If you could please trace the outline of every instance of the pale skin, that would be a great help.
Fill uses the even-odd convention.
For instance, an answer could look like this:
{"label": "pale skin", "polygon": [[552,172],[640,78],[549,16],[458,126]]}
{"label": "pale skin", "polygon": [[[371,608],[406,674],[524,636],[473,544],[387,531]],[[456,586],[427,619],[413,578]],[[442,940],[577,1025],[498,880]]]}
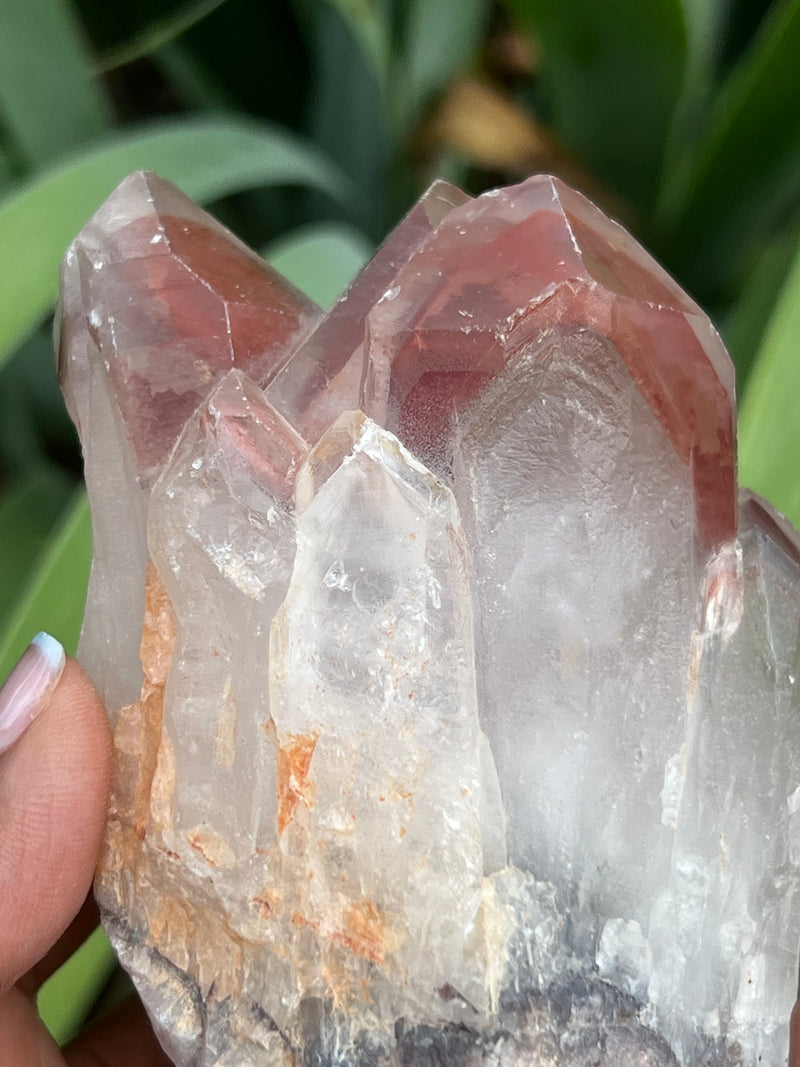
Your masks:
{"label": "pale skin", "polygon": [[47,707],[12,747],[0,757],[0,1063],[24,1067],[164,1067],[171,1063],[160,1050],[140,1004],[132,1000],[108,1018],[85,1030],[69,1047],[59,1050],[38,1018],[34,999],[39,986],[77,947],[98,922],[90,891],[106,815],[112,748],[106,716],[100,700],[83,670],[70,660]]}
{"label": "pale skin", "polygon": [[[159,1048],[141,1005],[134,999],[84,1031],[67,1047],[59,1050],[36,1015],[35,995],[42,982],[71,954],[98,922],[90,891],[105,822],[111,766],[111,741],[104,708],[86,674],[70,659],[49,704],[13,746],[0,756],[0,1064],[30,1067],[169,1067],[170,1062]],[[788,1067],[800,1067],[800,1001],[792,1016],[792,1041]]]}

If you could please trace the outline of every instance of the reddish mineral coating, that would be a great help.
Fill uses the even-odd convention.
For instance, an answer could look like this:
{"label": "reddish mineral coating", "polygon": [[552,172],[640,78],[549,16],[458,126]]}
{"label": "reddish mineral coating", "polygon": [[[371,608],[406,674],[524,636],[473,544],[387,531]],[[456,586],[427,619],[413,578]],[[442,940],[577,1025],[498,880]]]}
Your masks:
{"label": "reddish mineral coating", "polygon": [[288,502],[293,499],[297,471],[307,456],[307,446],[294,429],[265,399],[261,390],[241,372],[235,370],[227,375],[214,390],[200,411],[201,428],[223,452],[231,469],[243,469],[254,484],[267,488],[281,501]]}
{"label": "reddish mineral coating", "polygon": [[367,316],[368,364],[361,405],[368,415],[398,434],[422,460],[440,467],[447,456],[451,417],[519,354],[552,328],[582,326],[607,336],[619,351],[637,385],[664,426],[678,454],[691,467],[696,490],[698,530],[706,551],[736,535],[733,371],[723,345],[706,316],[634,240],[587,201],[553,177],[537,176],[515,187],[486,194],[452,211],[408,265],[397,273],[388,292]]}
{"label": "reddish mineral coating", "polygon": [[332,940],[344,945],[357,955],[364,957],[377,965],[384,965],[386,953],[386,926],[385,917],[372,901],[363,901],[348,907],[345,916],[346,931],[334,934]]}
{"label": "reddish mineral coating", "polygon": [[301,802],[308,804],[313,803],[313,785],[309,780],[310,767],[318,739],[318,734],[313,733],[306,735],[289,735],[287,743],[278,748],[278,763],[277,767],[279,804],[277,824],[280,836],[292,820]]}
{"label": "reddish mineral coating", "polygon": [[268,398],[297,428],[308,442],[316,443],[339,414],[358,407],[363,374],[364,316],[391,284],[396,273],[412,256],[432,231],[453,208],[470,200],[466,193],[443,181],[436,181],[388,236],[375,255],[315,330],[301,346],[267,389]]}
{"label": "reddish mineral coating", "polygon": [[[150,562],[147,568],[145,606],[140,651],[144,675],[140,700],[134,705],[121,710],[115,733],[116,759],[110,802],[111,820],[123,820],[134,832],[109,839],[124,844],[125,866],[135,870],[140,858],[139,844],[145,839],[151,816],[150,805],[153,780],[155,776],[162,728],[164,693],[175,645],[176,627],[171,604],[155,566]],[[127,795],[122,783],[126,780],[135,783],[132,795]],[[117,856],[112,862],[122,865]]]}
{"label": "reddish mineral coating", "polygon": [[[262,383],[270,380],[295,343],[317,318],[319,309],[235,237],[169,183],[141,171],[126,179],[82,232],[68,254],[64,271],[79,271],[84,299],[78,313],[86,322],[66,322],[64,341],[75,329],[87,329],[106,364],[142,480],[147,483],[157,473],[184,423],[221,375],[235,366]],[[64,310],[69,319],[76,312],[67,305]]]}
{"label": "reddish mineral coating", "polygon": [[[391,941],[387,933],[385,917],[373,903],[366,900],[348,907],[343,917],[345,929],[328,931],[321,935],[321,922],[309,918],[299,911],[293,914],[291,920],[294,925],[311,929],[318,935],[326,937],[334,944],[340,945],[353,953],[381,967],[385,962],[387,949]],[[256,906],[264,903],[258,898]]]}
{"label": "reddish mineral coating", "polygon": [[790,1025],[790,1050],[789,1054],[788,1067],[800,1067],[800,998],[796,1003],[791,1014]]}

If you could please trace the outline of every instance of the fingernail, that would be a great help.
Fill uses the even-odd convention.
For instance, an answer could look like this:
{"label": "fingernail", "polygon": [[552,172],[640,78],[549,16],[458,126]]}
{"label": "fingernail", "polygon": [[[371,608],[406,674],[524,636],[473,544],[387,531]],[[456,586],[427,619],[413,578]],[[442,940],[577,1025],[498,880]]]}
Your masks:
{"label": "fingernail", "polygon": [[0,753],[4,752],[15,743],[27,728],[46,707],[59,681],[65,665],[65,654],[62,645],[47,633],[41,632],[35,636],[0,690]]}

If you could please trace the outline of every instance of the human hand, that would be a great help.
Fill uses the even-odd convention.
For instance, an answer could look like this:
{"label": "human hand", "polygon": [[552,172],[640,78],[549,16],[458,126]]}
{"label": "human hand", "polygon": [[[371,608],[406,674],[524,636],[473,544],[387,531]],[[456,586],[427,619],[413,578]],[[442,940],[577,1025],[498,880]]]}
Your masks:
{"label": "human hand", "polygon": [[111,741],[104,708],[88,677],[74,661],[65,659],[60,644],[46,635],[38,635],[0,691],[0,1063],[5,1067],[158,1067],[170,1063],[160,1049],[139,1002],[132,1000],[82,1033],[66,1048],[59,1050],[37,1016],[34,997],[42,983],[76,949],[99,921],[90,890],[106,818],[111,762]]}

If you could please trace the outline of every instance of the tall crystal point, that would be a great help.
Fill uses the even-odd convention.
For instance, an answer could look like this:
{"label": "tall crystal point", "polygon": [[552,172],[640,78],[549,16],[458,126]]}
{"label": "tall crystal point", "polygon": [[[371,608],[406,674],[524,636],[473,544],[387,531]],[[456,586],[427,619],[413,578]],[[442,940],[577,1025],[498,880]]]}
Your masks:
{"label": "tall crystal point", "polygon": [[[391,1032],[398,1017],[415,1017],[434,1022],[439,1012],[430,1003],[433,990],[449,987],[457,998],[485,1009],[486,950],[481,911],[484,865],[481,820],[481,733],[477,713],[468,568],[458,513],[451,495],[390,436],[359,414],[342,416],[312,453],[297,485],[306,484],[309,498],[297,522],[297,556],[288,595],[272,629],[272,711],[278,746],[279,798],[278,827],[284,859],[284,886],[297,885],[296,922],[309,926],[320,946],[301,962],[307,994],[333,999],[349,1010],[353,1032],[366,999],[368,1016]],[[302,777],[293,767],[302,759]]]}
{"label": "tall crystal point", "polygon": [[165,1049],[183,1067],[517,1067],[756,1067],[786,1063],[800,929],[800,541],[786,523],[746,491],[737,499],[732,368],[718,335],[700,309],[629,235],[555,178],[540,177],[472,199],[442,182],[432,185],[326,317],[170,185],[134,174],[99,211],[68,252],[63,275],[62,378],[86,451],[96,554],[82,651],[116,719],[113,800],[96,888],[107,931],[136,983]]}
{"label": "tall crystal point", "polygon": [[61,316],[57,324],[58,367],[67,404],[82,439],[87,485],[91,494],[95,552],[80,656],[98,682],[111,714],[137,697],[142,674],[136,651],[143,610],[147,494],[185,422],[223,374],[236,366],[264,384],[276,373],[293,341],[307,331],[319,312],[316,307],[215,220],[169,183],[143,171],[127,177],[70,245],[61,268]]}

